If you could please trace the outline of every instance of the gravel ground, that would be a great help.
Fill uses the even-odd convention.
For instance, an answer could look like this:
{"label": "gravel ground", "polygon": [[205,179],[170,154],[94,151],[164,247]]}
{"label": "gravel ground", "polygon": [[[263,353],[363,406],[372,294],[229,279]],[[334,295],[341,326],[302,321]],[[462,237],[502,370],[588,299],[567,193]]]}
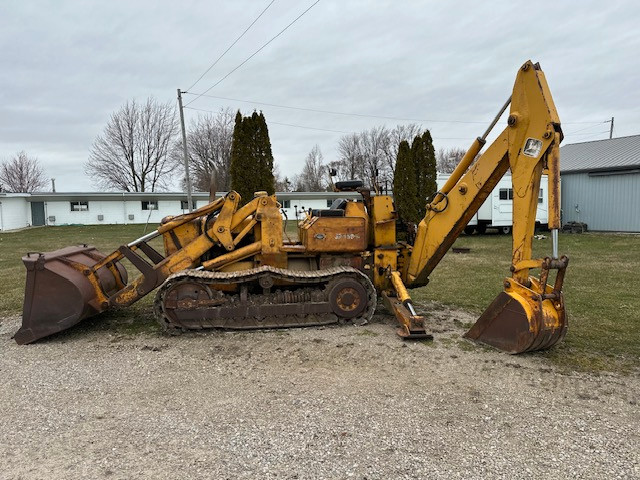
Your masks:
{"label": "gravel ground", "polygon": [[394,336],[391,318],[377,315],[370,325],[250,332],[216,332],[169,337],[151,332],[128,336],[85,327],[30,346],[17,346],[10,337],[20,325],[17,317],[1,319],[0,334],[0,465],[0,479],[105,478],[282,478],[286,479],[505,478],[640,478],[640,380],[638,376],[563,374],[538,355],[511,356],[466,344],[455,337],[465,331],[457,321],[473,321],[466,312],[433,311],[439,326],[435,342],[404,342]]}

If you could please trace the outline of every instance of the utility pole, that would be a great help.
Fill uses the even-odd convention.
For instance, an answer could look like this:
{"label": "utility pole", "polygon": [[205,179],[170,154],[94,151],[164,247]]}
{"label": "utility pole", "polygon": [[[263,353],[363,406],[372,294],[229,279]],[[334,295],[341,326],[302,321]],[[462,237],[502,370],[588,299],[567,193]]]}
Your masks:
{"label": "utility pole", "polygon": [[192,210],[192,188],[191,184],[188,160],[187,142],[184,118],[182,99],[182,92],[178,87],[177,91],[180,114],[181,127],[182,133],[183,155],[184,159],[185,177],[186,182],[187,186],[187,200],[189,212],[193,211]]}
{"label": "utility pole", "polygon": [[612,139],[614,124],[614,117],[612,116],[610,123],[611,123],[610,128],[610,134],[609,139]]}

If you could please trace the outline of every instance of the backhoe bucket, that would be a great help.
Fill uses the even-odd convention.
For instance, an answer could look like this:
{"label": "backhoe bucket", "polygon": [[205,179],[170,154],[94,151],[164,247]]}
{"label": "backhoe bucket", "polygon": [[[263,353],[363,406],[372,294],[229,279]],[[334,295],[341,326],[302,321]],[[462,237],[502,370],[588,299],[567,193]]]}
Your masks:
{"label": "backhoe bucket", "polygon": [[106,257],[91,246],[84,245],[64,248],[53,252],[43,253],[30,253],[22,258],[27,270],[22,326],[13,337],[18,344],[27,344],[47,336],[67,329],[86,318],[106,310],[109,306],[107,298],[125,285],[127,281],[127,273],[123,266],[116,262],[108,266],[101,267],[94,275],[90,268]]}
{"label": "backhoe bucket", "polygon": [[[492,346],[500,350],[513,354],[546,349],[551,347],[563,339],[567,329],[567,324],[562,293],[553,291],[548,285],[545,290],[547,294],[543,297],[534,291],[511,280],[510,286],[500,293],[464,337]],[[532,278],[532,287],[539,286],[538,282]]]}

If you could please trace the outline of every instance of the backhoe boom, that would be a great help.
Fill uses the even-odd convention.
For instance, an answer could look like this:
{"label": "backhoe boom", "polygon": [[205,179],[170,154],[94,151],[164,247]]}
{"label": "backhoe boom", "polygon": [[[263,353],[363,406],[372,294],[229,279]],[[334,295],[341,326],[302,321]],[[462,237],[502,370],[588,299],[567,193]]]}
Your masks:
{"label": "backhoe boom", "polygon": [[[549,216],[553,239],[553,258],[557,258],[557,230],[559,226],[559,144],[562,138],[559,118],[543,73],[538,65],[528,61],[521,67],[514,85],[507,126],[480,157],[474,160],[482,146],[489,131],[475,141],[446,184],[427,206],[427,213],[419,225],[405,280],[408,287],[426,285],[429,276],[502,177],[510,170],[513,188],[513,222],[512,279],[505,281],[506,295],[499,304],[492,305],[475,326],[475,339],[515,352],[530,349],[536,342],[532,339],[548,331],[553,343],[563,336],[566,329],[560,283],[548,292],[546,282],[549,266],[561,270],[563,279],[566,257],[555,262],[532,260],[532,243],[541,177],[545,169],[549,175]],[[489,338],[490,326],[504,331],[506,323],[512,328],[514,315],[526,320],[527,333],[518,332],[531,340],[513,341]],[[529,277],[530,268],[542,268],[543,283]],[[514,293],[515,285],[524,288]],[[509,336],[518,336],[512,331]]]}

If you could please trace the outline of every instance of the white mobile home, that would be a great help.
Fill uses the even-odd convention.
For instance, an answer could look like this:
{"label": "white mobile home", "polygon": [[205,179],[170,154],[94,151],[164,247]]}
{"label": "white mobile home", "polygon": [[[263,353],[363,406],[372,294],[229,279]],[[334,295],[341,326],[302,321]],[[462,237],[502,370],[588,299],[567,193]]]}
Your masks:
{"label": "white mobile home", "polygon": [[[512,227],[513,195],[511,176],[508,174],[499,180],[497,185],[465,228],[465,232],[470,234],[476,231],[483,234],[487,228],[497,228],[501,233],[510,234]],[[548,184],[548,179],[547,175],[543,175],[541,181],[536,218],[536,225],[545,226],[548,224],[548,196],[547,192]],[[437,180],[438,188],[441,188],[448,179],[450,175],[440,173]]]}

